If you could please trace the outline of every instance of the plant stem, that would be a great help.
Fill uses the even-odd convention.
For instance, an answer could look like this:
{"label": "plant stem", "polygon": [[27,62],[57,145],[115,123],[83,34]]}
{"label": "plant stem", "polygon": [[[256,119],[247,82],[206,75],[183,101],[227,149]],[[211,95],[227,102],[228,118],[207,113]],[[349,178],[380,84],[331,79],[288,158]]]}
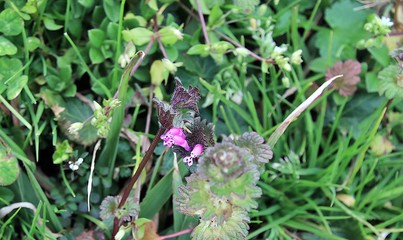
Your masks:
{"label": "plant stem", "polygon": [[210,43],[208,36],[206,25],[203,14],[201,8],[200,1],[198,0],[196,0],[197,8],[202,29],[205,40],[205,44],[209,45]]}
{"label": "plant stem", "polygon": [[[132,177],[129,182],[124,189],[122,197],[120,202],[118,206],[118,208],[120,208],[124,205],[127,200],[131,190],[136,182],[145,166],[150,159],[153,152],[157,145],[160,140],[161,135],[165,132],[166,129],[164,127],[160,127],[155,137],[150,146],[146,152],[134,175]],[[113,238],[114,238],[118,230],[119,224],[119,218],[118,220],[116,216],[114,220],[114,225],[112,234]]]}
{"label": "plant stem", "polygon": [[188,228],[190,229],[187,229],[180,231],[176,233],[171,234],[164,236],[159,237],[158,240],[163,240],[176,237],[189,233],[193,231],[193,228]]}

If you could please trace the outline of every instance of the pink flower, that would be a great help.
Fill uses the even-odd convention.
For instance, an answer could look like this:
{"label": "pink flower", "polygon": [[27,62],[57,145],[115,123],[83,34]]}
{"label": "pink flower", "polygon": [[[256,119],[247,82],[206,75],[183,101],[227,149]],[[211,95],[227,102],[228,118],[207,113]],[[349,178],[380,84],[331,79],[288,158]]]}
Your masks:
{"label": "pink flower", "polygon": [[325,76],[326,76],[327,81],[335,76],[342,74],[343,76],[335,80],[333,83],[334,88],[339,90],[340,95],[345,96],[352,96],[357,89],[357,85],[361,80],[359,76],[361,69],[361,65],[358,61],[348,60],[344,62],[336,62],[333,67],[328,69]]}
{"label": "pink flower", "polygon": [[185,157],[183,160],[184,162],[188,164],[188,166],[191,166],[193,164],[193,160],[201,155],[203,151],[204,150],[202,145],[200,144],[196,144],[191,152],[190,156]]}
{"label": "pink flower", "polygon": [[186,140],[186,136],[181,128],[172,128],[160,137],[165,142],[163,143],[165,146],[172,147],[172,145],[175,145],[183,147],[183,148],[188,151],[190,150],[190,148],[187,141]]}

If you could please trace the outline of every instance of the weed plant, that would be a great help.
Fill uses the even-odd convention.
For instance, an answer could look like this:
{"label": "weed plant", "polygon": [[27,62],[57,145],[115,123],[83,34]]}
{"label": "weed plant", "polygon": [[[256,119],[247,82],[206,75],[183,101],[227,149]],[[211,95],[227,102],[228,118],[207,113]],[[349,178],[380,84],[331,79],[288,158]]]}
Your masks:
{"label": "weed plant", "polygon": [[3,0],[0,6],[0,239],[325,239],[403,239],[403,63],[401,2],[397,1],[309,0],[258,1],[254,0],[140,0]]}

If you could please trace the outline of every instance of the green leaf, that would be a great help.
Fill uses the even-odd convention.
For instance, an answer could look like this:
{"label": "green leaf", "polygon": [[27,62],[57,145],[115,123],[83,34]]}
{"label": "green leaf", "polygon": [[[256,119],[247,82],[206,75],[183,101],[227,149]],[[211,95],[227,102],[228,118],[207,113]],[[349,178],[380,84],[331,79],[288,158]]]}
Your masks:
{"label": "green leaf", "polygon": [[85,7],[86,8],[92,8],[95,2],[95,0],[78,0],[78,3]]}
{"label": "green leaf", "polygon": [[368,48],[368,50],[371,54],[374,59],[384,67],[388,66],[390,64],[391,60],[391,58],[389,54],[389,50],[387,46],[385,44],[384,46],[377,48]]}
{"label": "green leaf", "polygon": [[134,28],[130,30],[124,30],[122,31],[123,39],[127,42],[132,41],[135,45],[140,46],[145,44],[148,43],[153,35],[153,32],[145,28],[137,27],[139,28]]}
{"label": "green leaf", "polygon": [[244,9],[252,9],[258,5],[259,4],[259,0],[233,0],[234,4]]}
{"label": "green leaf", "polygon": [[80,122],[84,122],[90,118],[93,113],[90,107],[82,102],[75,98],[68,98],[64,101],[67,103],[63,107],[66,109],[60,114],[60,118],[58,119],[58,123],[62,131],[69,139],[85,146],[88,146],[94,143],[98,138],[97,129],[88,122],[84,125],[82,129],[77,134],[73,134],[69,133],[68,129],[72,123]]}
{"label": "green leaf", "polygon": [[187,51],[187,54],[192,55],[198,55],[205,56],[209,55],[209,46],[205,44],[197,44],[193,46]]}
{"label": "green leaf", "polygon": [[24,23],[23,21],[13,9],[7,8],[0,13],[0,32],[2,32],[7,36],[14,36],[20,34],[22,30]]}
{"label": "green leaf", "polygon": [[208,26],[218,25],[219,24],[218,21],[223,15],[223,12],[221,10],[219,5],[215,5],[211,11],[211,12],[208,19]]}
{"label": "green leaf", "polygon": [[28,50],[31,52],[35,50],[36,49],[41,46],[41,43],[39,38],[35,37],[29,37],[27,38]]}
{"label": "green leaf", "polygon": [[365,75],[366,90],[371,93],[378,92],[380,84],[380,80],[378,79],[377,74],[373,72],[370,72]]}
{"label": "green leaf", "polygon": [[0,186],[4,186],[12,184],[17,178],[19,173],[19,169],[18,162],[16,158],[11,152],[4,148],[4,147],[0,146],[0,168],[2,173],[0,175]]}
{"label": "green leaf", "polygon": [[89,54],[91,62],[94,64],[98,64],[103,62],[105,59],[100,49],[96,48],[90,48]]}
{"label": "green leaf", "polygon": [[14,78],[10,81],[8,82],[7,87],[7,97],[10,101],[11,100],[15,98],[19,95],[23,88],[28,82],[28,76],[24,75]]}
{"label": "green leaf", "polygon": [[161,60],[157,60],[153,62],[150,68],[151,81],[153,85],[159,86],[164,80],[167,81],[169,74],[168,70],[164,67],[164,65]]}
{"label": "green leaf", "polygon": [[326,72],[327,69],[333,66],[333,64],[334,64],[332,59],[322,58],[317,58],[310,62],[309,67],[312,71],[319,72]]}
{"label": "green leaf", "polygon": [[70,159],[73,155],[73,149],[68,140],[64,140],[63,142],[59,143],[56,144],[56,149],[53,154],[52,157],[54,165],[55,164],[60,164]]}
{"label": "green leaf", "polygon": [[13,55],[17,53],[17,47],[11,42],[6,38],[2,36],[0,36],[0,56],[9,55]]}
{"label": "green leaf", "polygon": [[[139,217],[143,218],[152,219],[169,199],[171,197],[172,193],[173,169],[168,174],[163,177],[148,193],[140,204],[140,209]],[[179,164],[179,169],[182,177],[188,172],[186,166],[183,164]]]}
{"label": "green leaf", "polygon": [[45,17],[43,20],[43,22],[45,26],[46,29],[53,31],[58,30],[64,27],[62,26],[64,25],[55,24],[57,23],[53,20],[55,19]]}
{"label": "green leaf", "polygon": [[118,22],[119,18],[120,6],[119,1],[113,0],[104,0],[103,3],[103,8],[105,11],[107,17],[113,22]]}
{"label": "green leaf", "polygon": [[361,6],[361,4],[355,1],[349,0],[340,0],[342,1],[335,2],[330,8],[326,9],[325,14],[325,19],[328,24],[334,29],[342,29],[346,30],[346,34],[349,33],[349,35],[345,35],[345,38],[352,38],[350,37],[356,33],[351,29],[363,29],[363,26],[368,16],[372,11],[367,10],[363,10],[357,11],[354,9]]}
{"label": "green leaf", "polygon": [[22,67],[22,64],[20,60],[16,58],[0,57],[0,82],[4,82],[11,79],[13,77],[17,77],[21,75],[20,71]]}
{"label": "green leaf", "polygon": [[103,42],[105,39],[105,32],[100,29],[92,29],[88,31],[88,35],[89,37],[90,43],[93,47],[100,48],[102,46]]}

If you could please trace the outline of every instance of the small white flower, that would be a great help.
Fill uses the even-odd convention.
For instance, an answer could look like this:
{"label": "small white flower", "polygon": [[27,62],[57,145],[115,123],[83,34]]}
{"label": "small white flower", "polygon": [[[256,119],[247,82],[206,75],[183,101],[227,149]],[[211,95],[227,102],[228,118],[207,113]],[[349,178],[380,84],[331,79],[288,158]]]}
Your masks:
{"label": "small white flower", "polygon": [[78,161],[72,162],[74,161],[69,161],[69,168],[74,171],[77,171],[78,170],[80,165],[81,165],[83,161],[83,157],[82,159],[81,157],[76,160]]}
{"label": "small white flower", "polygon": [[176,29],[175,30],[174,28],[173,33],[177,38],[178,40],[182,40],[183,38],[183,34],[180,30]]}
{"label": "small white flower", "polygon": [[386,27],[390,27],[393,26],[393,23],[390,18],[383,16],[382,15],[381,22],[382,26]]}

